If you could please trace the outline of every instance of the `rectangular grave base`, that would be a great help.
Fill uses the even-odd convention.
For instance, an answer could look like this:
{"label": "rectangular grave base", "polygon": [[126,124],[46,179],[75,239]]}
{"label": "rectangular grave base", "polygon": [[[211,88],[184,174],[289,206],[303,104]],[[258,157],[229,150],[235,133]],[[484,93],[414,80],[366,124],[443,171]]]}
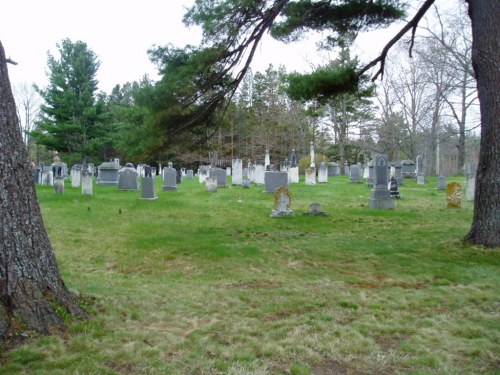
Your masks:
{"label": "rectangular grave base", "polygon": [[393,198],[389,197],[390,198],[379,199],[373,198],[369,198],[369,205],[371,208],[380,209],[394,209],[395,207],[395,202]]}
{"label": "rectangular grave base", "polygon": [[293,210],[279,211],[281,210],[273,210],[271,215],[269,216],[274,217],[282,217],[293,216]]}

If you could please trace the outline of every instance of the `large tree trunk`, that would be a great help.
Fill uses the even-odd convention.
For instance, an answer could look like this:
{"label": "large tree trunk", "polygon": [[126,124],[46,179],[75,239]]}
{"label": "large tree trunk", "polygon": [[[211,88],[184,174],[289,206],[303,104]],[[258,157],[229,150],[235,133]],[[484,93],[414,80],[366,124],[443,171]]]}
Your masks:
{"label": "large tree trunk", "polygon": [[76,304],[76,298],[69,292],[60,276],[58,267],[45,229],[36,195],[32,169],[19,127],[15,104],[8,76],[7,64],[3,47],[0,42],[0,343],[5,340],[14,323],[19,323],[31,330],[44,334],[52,333],[63,327],[63,320],[59,313],[83,316],[85,312]]}
{"label": "large tree trunk", "polygon": [[480,104],[481,122],[481,142],[476,180],[474,213],[472,227],[465,238],[473,243],[491,247],[500,247],[500,44],[500,28],[497,23],[500,18],[500,2],[496,0],[467,0],[469,7],[469,13],[472,23],[472,60],[477,82],[478,94]]}

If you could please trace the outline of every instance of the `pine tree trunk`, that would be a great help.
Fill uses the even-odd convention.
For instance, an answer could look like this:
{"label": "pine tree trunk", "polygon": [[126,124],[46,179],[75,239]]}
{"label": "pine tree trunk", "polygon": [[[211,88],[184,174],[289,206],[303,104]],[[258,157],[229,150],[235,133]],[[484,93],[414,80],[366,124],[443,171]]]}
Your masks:
{"label": "pine tree trunk", "polygon": [[32,170],[18,124],[15,104],[8,76],[7,64],[3,47],[0,42],[0,343],[5,340],[14,321],[29,329],[44,334],[52,333],[63,327],[63,319],[60,314],[70,314],[76,316],[85,316],[84,311],[77,305],[75,297],[69,292],[60,276],[58,267],[46,232],[37,200]]}
{"label": "pine tree trunk", "polygon": [[467,0],[469,7],[469,13],[472,23],[472,60],[477,82],[478,94],[480,103],[481,123],[481,142],[475,189],[475,203],[473,221],[470,231],[465,238],[471,242],[489,247],[500,247],[500,50],[498,44],[500,40],[500,28],[497,23],[500,18],[500,2],[496,0]]}

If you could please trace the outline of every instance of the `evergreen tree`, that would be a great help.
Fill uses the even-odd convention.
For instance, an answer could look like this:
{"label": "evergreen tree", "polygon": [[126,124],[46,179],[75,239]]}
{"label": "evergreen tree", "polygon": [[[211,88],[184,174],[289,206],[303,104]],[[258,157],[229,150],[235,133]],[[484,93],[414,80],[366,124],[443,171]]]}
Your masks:
{"label": "evergreen tree", "polygon": [[100,117],[104,109],[104,102],[97,99],[96,95],[98,82],[95,77],[100,64],[94,52],[88,48],[86,44],[80,41],[73,43],[67,38],[57,45],[60,55],[59,59],[48,53],[48,70],[49,86],[43,89],[37,88],[45,102],[41,108],[41,119],[37,124],[37,128],[32,134],[36,139],[37,143],[44,145],[51,149],[68,153],[77,159],[95,149],[104,129],[100,128]]}

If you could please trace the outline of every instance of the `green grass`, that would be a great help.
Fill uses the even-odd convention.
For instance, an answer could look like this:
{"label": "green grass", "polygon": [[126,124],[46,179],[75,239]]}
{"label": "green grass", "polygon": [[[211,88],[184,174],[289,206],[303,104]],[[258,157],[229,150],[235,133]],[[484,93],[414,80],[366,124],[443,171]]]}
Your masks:
{"label": "green grass", "polygon": [[[395,210],[375,210],[368,207],[370,189],[364,184],[349,184],[345,177],[336,177],[327,184],[313,186],[291,185],[293,217],[270,218],[274,199],[259,186],[227,188],[208,194],[197,180],[184,181],[177,192],[163,192],[157,179],[157,201],[141,201],[139,192],[121,192],[114,187],[95,186],[93,197],[85,197],[67,183],[64,195],[56,195],[50,187],[38,187],[38,196],[47,229],[64,279],[69,288],[85,297],[93,316],[85,321],[69,320],[67,333],[62,337],[34,337],[27,345],[2,353],[0,374],[373,374],[492,374],[500,372],[499,249],[487,249],[462,243],[461,238],[468,232],[472,217],[472,202],[464,201],[461,209],[447,209],[445,191],[435,191],[436,181],[431,177],[428,185],[418,185],[408,179],[400,189],[405,198],[397,201]],[[305,216],[312,202],[319,203],[328,216]]]}

